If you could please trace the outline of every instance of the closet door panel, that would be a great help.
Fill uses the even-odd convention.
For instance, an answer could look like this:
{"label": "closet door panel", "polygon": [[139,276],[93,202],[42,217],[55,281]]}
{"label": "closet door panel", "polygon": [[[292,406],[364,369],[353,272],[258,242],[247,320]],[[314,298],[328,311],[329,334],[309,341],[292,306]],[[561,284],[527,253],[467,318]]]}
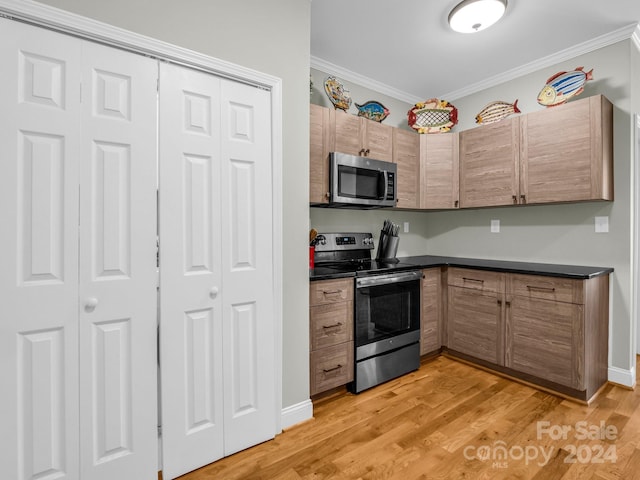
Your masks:
{"label": "closet door panel", "polygon": [[0,462],[3,478],[22,479],[78,479],[78,369],[77,339],[78,157],[80,133],[79,99],[80,55],[79,42],[75,39],[5,19],[0,19],[0,113],[0,221],[3,233],[0,237],[0,369],[4,392],[0,399]]}
{"label": "closet door panel", "polygon": [[160,276],[161,327],[160,342],[162,423],[163,427],[163,478],[171,479],[223,457],[222,307],[221,232],[220,206],[222,201],[220,194],[219,78],[173,65],[162,64],[160,70]]}
{"label": "closet door panel", "polygon": [[136,472],[139,477],[153,477],[157,471],[157,376],[155,335],[157,326],[156,297],[156,183],[157,62],[137,55],[83,41],[82,153],[80,167],[80,397],[81,478],[108,480]]}
{"label": "closet door panel", "polygon": [[272,241],[272,171],[270,118],[271,114],[270,93],[252,86],[226,80],[221,80],[221,194],[225,201],[221,203],[223,232],[222,244],[223,274],[224,355],[225,365],[224,397],[225,401],[225,454],[228,455],[271,438],[275,437],[275,385]]}

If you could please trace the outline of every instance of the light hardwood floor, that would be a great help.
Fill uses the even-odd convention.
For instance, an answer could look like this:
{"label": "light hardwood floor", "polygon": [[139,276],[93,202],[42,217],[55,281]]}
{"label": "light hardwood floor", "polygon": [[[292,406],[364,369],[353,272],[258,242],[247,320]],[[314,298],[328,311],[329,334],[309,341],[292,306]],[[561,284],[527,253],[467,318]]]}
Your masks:
{"label": "light hardwood floor", "polygon": [[578,479],[583,480],[640,479],[640,387],[634,391],[608,384],[595,401],[586,406],[540,391],[445,357],[441,356],[424,362],[419,370],[357,395],[340,392],[314,402],[314,419],[289,429],[275,439],[221,460],[184,476],[180,480],[199,480],[400,479],[404,480],[425,479]]}

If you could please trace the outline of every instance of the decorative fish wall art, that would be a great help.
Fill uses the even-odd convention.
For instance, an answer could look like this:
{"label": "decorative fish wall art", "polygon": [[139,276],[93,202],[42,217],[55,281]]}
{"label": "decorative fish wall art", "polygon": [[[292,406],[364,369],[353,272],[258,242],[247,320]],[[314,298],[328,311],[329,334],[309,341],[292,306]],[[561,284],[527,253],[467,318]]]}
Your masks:
{"label": "decorative fish wall art", "polygon": [[584,67],[577,67],[574,71],[568,72],[558,72],[547,80],[546,84],[540,92],[537,98],[538,103],[543,106],[550,107],[562,104],[566,102],[571,98],[580,94],[584,91],[584,86],[587,80],[593,80],[593,69],[584,73]]}
{"label": "decorative fish wall art", "polygon": [[453,126],[458,123],[458,109],[447,101],[434,98],[416,104],[408,113],[408,125],[419,133],[438,133],[449,132]]}
{"label": "decorative fish wall art", "polygon": [[475,120],[477,124],[488,124],[496,122],[516,113],[521,113],[517,106],[517,98],[513,104],[502,101],[495,101],[488,104],[476,115]]}
{"label": "decorative fish wall art", "polygon": [[355,103],[355,105],[358,110],[358,115],[374,121],[381,122],[389,115],[390,111],[379,102],[375,101],[368,101],[362,105]]}
{"label": "decorative fish wall art", "polygon": [[337,80],[335,76],[329,76],[325,79],[324,86],[325,92],[334,106],[335,109],[348,110],[352,102],[349,90],[346,89],[341,82]]}

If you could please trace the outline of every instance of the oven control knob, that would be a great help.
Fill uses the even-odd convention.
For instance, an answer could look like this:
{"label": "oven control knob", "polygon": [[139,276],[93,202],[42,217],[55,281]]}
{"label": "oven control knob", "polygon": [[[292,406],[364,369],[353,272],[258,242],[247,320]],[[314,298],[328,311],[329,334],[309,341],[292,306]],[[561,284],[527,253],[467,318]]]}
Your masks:
{"label": "oven control knob", "polygon": [[365,237],[363,241],[364,245],[371,245],[373,242],[373,238],[369,237],[366,238]]}

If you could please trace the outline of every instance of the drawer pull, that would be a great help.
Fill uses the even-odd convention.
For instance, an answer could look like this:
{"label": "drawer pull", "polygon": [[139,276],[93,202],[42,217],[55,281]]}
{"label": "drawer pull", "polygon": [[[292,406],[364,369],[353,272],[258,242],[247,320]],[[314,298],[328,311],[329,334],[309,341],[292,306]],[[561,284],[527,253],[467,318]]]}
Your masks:
{"label": "drawer pull", "polygon": [[325,329],[329,329],[338,328],[342,326],[343,324],[340,322],[338,322],[338,323],[330,325],[323,325],[322,328]]}
{"label": "drawer pull", "polygon": [[484,280],[479,279],[475,279],[466,277],[463,277],[463,281],[467,282],[474,282],[482,284],[484,283]]}
{"label": "drawer pull", "polygon": [[555,292],[555,287],[545,287],[539,286],[527,285],[527,289],[532,290],[544,291],[549,292]]}
{"label": "drawer pull", "polygon": [[330,291],[323,290],[323,294],[326,295],[338,295],[342,293],[342,290],[340,289],[336,290]]}
{"label": "drawer pull", "polygon": [[338,366],[328,369],[323,369],[324,374],[325,373],[329,373],[338,370],[342,368],[342,365],[340,364],[336,365]]}

